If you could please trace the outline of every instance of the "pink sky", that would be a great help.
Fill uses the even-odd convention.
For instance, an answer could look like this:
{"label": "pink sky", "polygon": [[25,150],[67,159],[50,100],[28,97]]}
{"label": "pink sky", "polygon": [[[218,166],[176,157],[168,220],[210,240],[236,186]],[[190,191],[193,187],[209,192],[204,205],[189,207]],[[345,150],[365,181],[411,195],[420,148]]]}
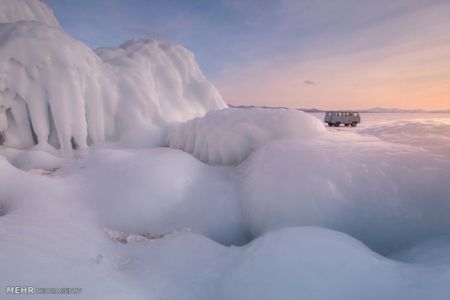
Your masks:
{"label": "pink sky", "polygon": [[287,57],[280,56],[262,60],[251,61],[246,64],[230,65],[214,81],[227,102],[234,105],[282,106],[297,108],[354,109],[364,109],[374,107],[395,107],[409,109],[419,108],[430,109],[450,109],[450,4],[434,6],[380,22],[342,36],[341,40],[328,44],[326,40],[315,41],[307,52],[294,53]]}

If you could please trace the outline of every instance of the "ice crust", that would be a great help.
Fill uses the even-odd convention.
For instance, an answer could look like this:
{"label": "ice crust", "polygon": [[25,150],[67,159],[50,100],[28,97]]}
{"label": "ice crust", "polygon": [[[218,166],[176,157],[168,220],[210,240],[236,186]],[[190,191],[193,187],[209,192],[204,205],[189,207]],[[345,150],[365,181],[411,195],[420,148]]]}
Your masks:
{"label": "ice crust", "polygon": [[[38,150],[0,149],[0,241],[1,282],[22,282],[36,286],[60,285],[84,287],[81,299],[161,299],[299,299],[328,299],[333,296],[348,299],[445,299],[450,292],[448,285],[450,270],[448,219],[449,208],[448,185],[450,157],[419,147],[389,142],[353,133],[326,132],[317,137],[276,139],[257,149],[237,167],[210,166],[179,150],[160,148],[144,150],[92,149],[80,159],[62,157],[60,152],[49,153]],[[59,169],[43,176],[24,169],[53,167],[59,164]],[[126,243],[116,241],[105,233],[105,227],[126,236]],[[254,239],[248,244],[242,245],[247,239]]]}
{"label": "ice crust", "polygon": [[[6,145],[0,146],[0,286],[65,287],[84,288],[77,299],[158,299],[209,300],[330,299],[445,300],[450,294],[450,164],[448,119],[402,120],[372,124],[363,129],[326,129],[317,118],[299,111],[276,109],[228,109],[214,87],[202,75],[192,54],[181,46],[154,41],[139,40],[125,43],[118,48],[93,51],[65,34],[46,5],[38,1],[0,0],[0,110],[0,131],[6,131]],[[49,299],[51,295],[42,294],[22,298]],[[2,299],[18,299],[22,296],[4,293]],[[136,145],[143,149],[128,149]]]}
{"label": "ice crust", "polygon": [[449,195],[450,161],[439,156],[419,149],[360,138],[351,140],[333,137],[328,139],[309,141],[290,140],[270,144],[254,153],[240,168],[240,180],[242,203],[244,217],[254,237],[271,230],[288,226],[320,226],[345,232],[359,239],[377,251],[384,254],[412,245],[428,237],[443,235],[450,235],[450,221],[447,217],[450,211]]}
{"label": "ice crust", "polygon": [[202,163],[190,155],[181,151],[164,148],[156,148],[148,150],[105,150],[97,151],[87,159],[78,162],[63,172],[73,173],[84,188],[80,191],[88,206],[96,213],[100,223],[108,227],[128,233],[148,233],[152,235],[162,235],[185,228],[201,233],[223,244],[243,244],[247,239],[240,208],[237,186],[233,170],[229,168],[215,168]]}
{"label": "ice crust", "polygon": [[[183,121],[204,115],[207,111],[227,107],[215,88],[202,74],[193,54],[181,46],[154,40],[136,40],[127,42],[117,48],[104,48],[94,51],[82,43],[71,38],[49,17],[47,21],[21,14],[6,23],[0,23],[0,105],[5,106],[8,123],[5,145],[24,148],[32,146],[36,143],[45,148],[49,144],[55,148],[66,150],[110,142],[118,142],[123,145],[138,147],[165,144],[165,127],[170,123]],[[26,4],[46,8],[40,1],[17,1],[18,4]],[[1,1],[2,6],[13,7],[13,1]],[[20,5],[16,11],[23,11]],[[53,16],[49,9],[46,14]]]}
{"label": "ice crust", "polygon": [[281,109],[248,108],[248,109],[230,108],[207,113],[204,117],[179,124],[171,128],[169,135],[170,147],[182,150],[192,154],[202,161],[213,164],[238,164],[247,158],[252,152],[270,142],[289,138],[306,139],[322,135],[326,132],[320,121],[310,115],[300,111]]}

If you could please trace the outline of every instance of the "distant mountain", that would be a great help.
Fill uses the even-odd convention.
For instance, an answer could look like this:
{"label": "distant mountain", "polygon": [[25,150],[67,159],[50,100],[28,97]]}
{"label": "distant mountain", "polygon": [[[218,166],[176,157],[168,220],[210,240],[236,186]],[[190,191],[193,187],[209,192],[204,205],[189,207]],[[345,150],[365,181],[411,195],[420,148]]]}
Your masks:
{"label": "distant mountain", "polygon": [[319,113],[326,112],[326,110],[323,110],[315,108],[310,108],[312,109],[296,109],[298,110],[310,113]]}
{"label": "distant mountain", "polygon": [[450,113],[450,109],[446,109],[448,110],[435,110],[431,112],[435,113]]}
{"label": "distant mountain", "polygon": [[389,108],[384,108],[376,107],[378,108],[373,108],[366,110],[362,110],[359,112],[372,113],[450,113],[450,109],[444,110],[434,110],[414,109],[409,109]]}
{"label": "distant mountain", "polygon": [[247,105],[243,105],[235,106],[237,105],[228,104],[229,107],[234,108],[262,108],[279,109],[288,109],[287,107],[283,107],[267,106],[261,106]]}
{"label": "distant mountain", "polygon": [[366,110],[365,110],[361,112],[372,113],[425,113],[430,112],[422,109],[409,109],[389,108],[385,108],[375,107],[377,108],[373,108]]}
{"label": "distant mountain", "polygon": [[[252,106],[254,105],[248,106],[244,105],[238,106],[229,104],[228,103],[229,107],[236,108],[261,108],[280,109],[290,109],[286,107],[282,107],[256,106]],[[315,108],[307,109],[298,108],[295,110],[298,110],[311,113],[315,113],[326,112],[326,110],[323,110]]]}

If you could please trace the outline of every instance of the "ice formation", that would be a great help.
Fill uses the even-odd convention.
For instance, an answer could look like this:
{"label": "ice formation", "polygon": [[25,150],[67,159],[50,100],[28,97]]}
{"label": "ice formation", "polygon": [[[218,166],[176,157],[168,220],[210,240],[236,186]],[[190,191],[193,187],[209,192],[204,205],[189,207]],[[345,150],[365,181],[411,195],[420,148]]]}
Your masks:
{"label": "ice formation", "polygon": [[[7,118],[6,113],[6,107],[2,106],[0,106],[0,135],[2,135],[5,133],[8,128]],[[4,143],[3,142],[3,135],[2,137],[1,136],[2,140],[1,139],[0,144]]]}
{"label": "ice formation", "polygon": [[[336,231],[321,228],[301,227],[274,230],[241,247],[225,247],[195,232],[180,231],[152,240],[137,239],[125,244],[113,241],[103,232],[104,219],[98,217],[97,212],[117,209],[116,203],[110,207],[107,196],[99,207],[92,207],[88,201],[81,201],[86,182],[81,179],[88,173],[95,172],[94,164],[105,164],[104,160],[116,160],[133,171],[139,160],[146,159],[139,151],[108,150],[110,154],[100,152],[90,158],[91,170],[85,170],[86,165],[77,163],[61,170],[51,177],[34,175],[16,169],[0,156],[0,238],[2,245],[0,252],[1,265],[0,282],[8,285],[15,282],[37,287],[55,286],[83,288],[80,299],[178,299],[193,300],[222,299],[294,299],[303,298],[319,300],[335,297],[350,299],[446,299],[450,289],[448,285],[450,262],[448,251],[439,251],[442,244],[420,244],[410,252],[397,255],[401,262],[380,256],[352,237]],[[219,190],[212,186],[204,197],[202,210],[211,216],[211,220],[223,213],[224,208],[213,210],[217,202],[207,203]],[[147,201],[141,197],[140,204],[144,209],[148,205],[156,209],[165,205],[155,192]],[[181,158],[179,151],[166,149],[164,155],[174,163]],[[439,253],[439,263],[430,264],[430,260],[422,256],[427,253]],[[142,188],[146,184],[140,181],[138,186],[129,186],[127,181],[121,188],[131,192],[135,188]],[[105,171],[96,178],[109,177],[112,181],[115,175]],[[222,217],[215,221],[225,229],[230,229]],[[167,186],[160,186],[159,193],[171,193]],[[125,213],[122,217],[132,223],[135,217]],[[158,183],[160,179],[149,175],[148,181]],[[211,170],[201,168],[207,177],[212,175]],[[33,295],[37,299],[48,299],[48,295]],[[6,295],[6,299],[16,299],[18,295]],[[124,209],[130,198],[122,199]],[[206,219],[198,217],[196,221],[201,224]],[[18,189],[19,185],[26,185],[28,189]],[[117,178],[114,184],[121,184]]]}
{"label": "ice formation", "polygon": [[[319,300],[332,299],[414,299],[418,300],[427,298],[444,300],[450,289],[444,282],[450,279],[449,272],[449,265],[436,266],[415,264],[404,264],[378,255],[371,251],[358,241],[342,233],[321,228],[301,227],[287,228],[266,234],[244,248],[232,269],[225,278],[223,299],[315,299]],[[449,257],[448,253],[444,253],[444,257]]]}
{"label": "ice formation", "polygon": [[[83,287],[78,299],[170,299],[197,300],[334,299],[445,300],[450,293],[450,160],[448,119],[404,120],[369,124],[363,129],[327,130],[316,117],[298,111],[274,109],[228,109],[213,86],[202,75],[191,53],[180,46],[154,41],[132,41],[114,49],[99,49],[95,52],[64,34],[45,3],[28,0],[0,0],[0,131],[6,131],[6,145],[0,146],[0,281],[3,287],[16,284],[37,287]],[[172,147],[145,149],[117,149],[114,142],[145,146],[164,144]],[[104,143],[85,151],[60,151],[54,148],[68,149]],[[39,147],[19,149],[8,146],[31,147],[36,141]],[[19,296],[4,294],[2,298],[15,299]],[[48,295],[38,295],[34,299],[48,299]]]}
{"label": "ice formation", "polygon": [[[184,121],[202,115],[208,111],[227,107],[218,92],[206,79],[201,72],[192,53],[183,47],[153,40],[142,40],[130,41],[115,49],[99,49],[97,53],[82,43],[71,38],[59,27],[47,6],[38,1],[17,1],[17,4],[39,7],[35,15],[27,13],[27,9],[14,5],[15,1],[2,1],[7,16],[14,16],[0,24],[0,104],[6,108],[8,127],[5,144],[10,146],[27,147],[37,144],[45,148],[48,144],[60,149],[84,148],[88,145],[104,142],[118,141],[128,145],[152,145],[164,143],[164,128],[168,123]],[[13,14],[9,11],[17,11],[22,13]]]}
{"label": "ice formation", "polygon": [[450,220],[446,217],[450,211],[449,195],[450,161],[430,154],[420,149],[411,149],[406,146],[385,143],[368,139],[347,140],[340,138],[330,138],[321,140],[307,141],[290,140],[270,144],[254,153],[240,168],[240,177],[242,203],[244,218],[255,236],[271,230],[288,226],[318,226],[330,228],[351,234],[379,252],[385,254],[414,244],[428,237],[443,235],[450,235]]}
{"label": "ice formation", "polygon": [[[305,299],[320,300],[335,297],[350,299],[445,299],[450,292],[448,284],[450,271],[449,238],[449,157],[410,144],[386,142],[374,137],[364,137],[355,132],[323,132],[318,136],[273,139],[255,150],[238,167],[210,166],[179,150],[164,148],[142,150],[94,149],[82,160],[58,159],[61,153],[42,155],[48,152],[0,148],[0,262],[3,268],[0,274],[0,282],[24,282],[33,286],[83,286],[80,299],[216,299]],[[61,167],[47,176],[21,171],[33,168],[50,168]],[[111,232],[123,235],[127,242],[111,240]],[[241,245],[249,230],[255,239],[246,245]],[[276,110],[259,115],[264,119]],[[305,118],[303,127],[307,129],[310,119]],[[147,235],[159,237],[155,239],[141,238]]]}
{"label": "ice formation", "polygon": [[[89,207],[96,213],[100,223],[110,228],[128,233],[147,233],[161,235],[185,228],[191,229],[223,244],[241,244],[247,241],[247,236],[242,218],[237,188],[233,170],[228,168],[215,168],[202,163],[190,155],[181,151],[161,148],[146,150],[106,150],[98,151],[87,159],[78,162],[63,172],[76,173],[75,178],[84,185],[80,192]],[[18,162],[17,158],[13,161]]]}
{"label": "ice formation", "polygon": [[310,115],[300,111],[280,109],[247,108],[249,109],[230,108],[208,113],[203,117],[179,124],[171,128],[169,135],[170,147],[182,150],[192,154],[202,161],[214,164],[237,164],[243,161],[255,150],[272,141],[291,138],[306,139],[319,136],[326,132],[319,120]]}
{"label": "ice formation", "polygon": [[0,23],[10,23],[20,21],[37,21],[37,22],[52,26],[59,27],[59,23],[54,16],[52,10],[44,3],[40,1],[32,0],[0,0]]}

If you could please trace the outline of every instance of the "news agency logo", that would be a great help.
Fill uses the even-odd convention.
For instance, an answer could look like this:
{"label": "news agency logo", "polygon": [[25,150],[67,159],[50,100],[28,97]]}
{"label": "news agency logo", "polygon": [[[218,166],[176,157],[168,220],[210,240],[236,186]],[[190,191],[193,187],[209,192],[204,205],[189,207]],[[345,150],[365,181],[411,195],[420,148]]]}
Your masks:
{"label": "news agency logo", "polygon": [[6,293],[9,294],[34,294],[34,288],[30,286],[7,286],[6,289]]}
{"label": "news agency logo", "polygon": [[6,289],[6,294],[80,294],[82,290],[82,288],[36,288],[32,286],[7,286]]}

